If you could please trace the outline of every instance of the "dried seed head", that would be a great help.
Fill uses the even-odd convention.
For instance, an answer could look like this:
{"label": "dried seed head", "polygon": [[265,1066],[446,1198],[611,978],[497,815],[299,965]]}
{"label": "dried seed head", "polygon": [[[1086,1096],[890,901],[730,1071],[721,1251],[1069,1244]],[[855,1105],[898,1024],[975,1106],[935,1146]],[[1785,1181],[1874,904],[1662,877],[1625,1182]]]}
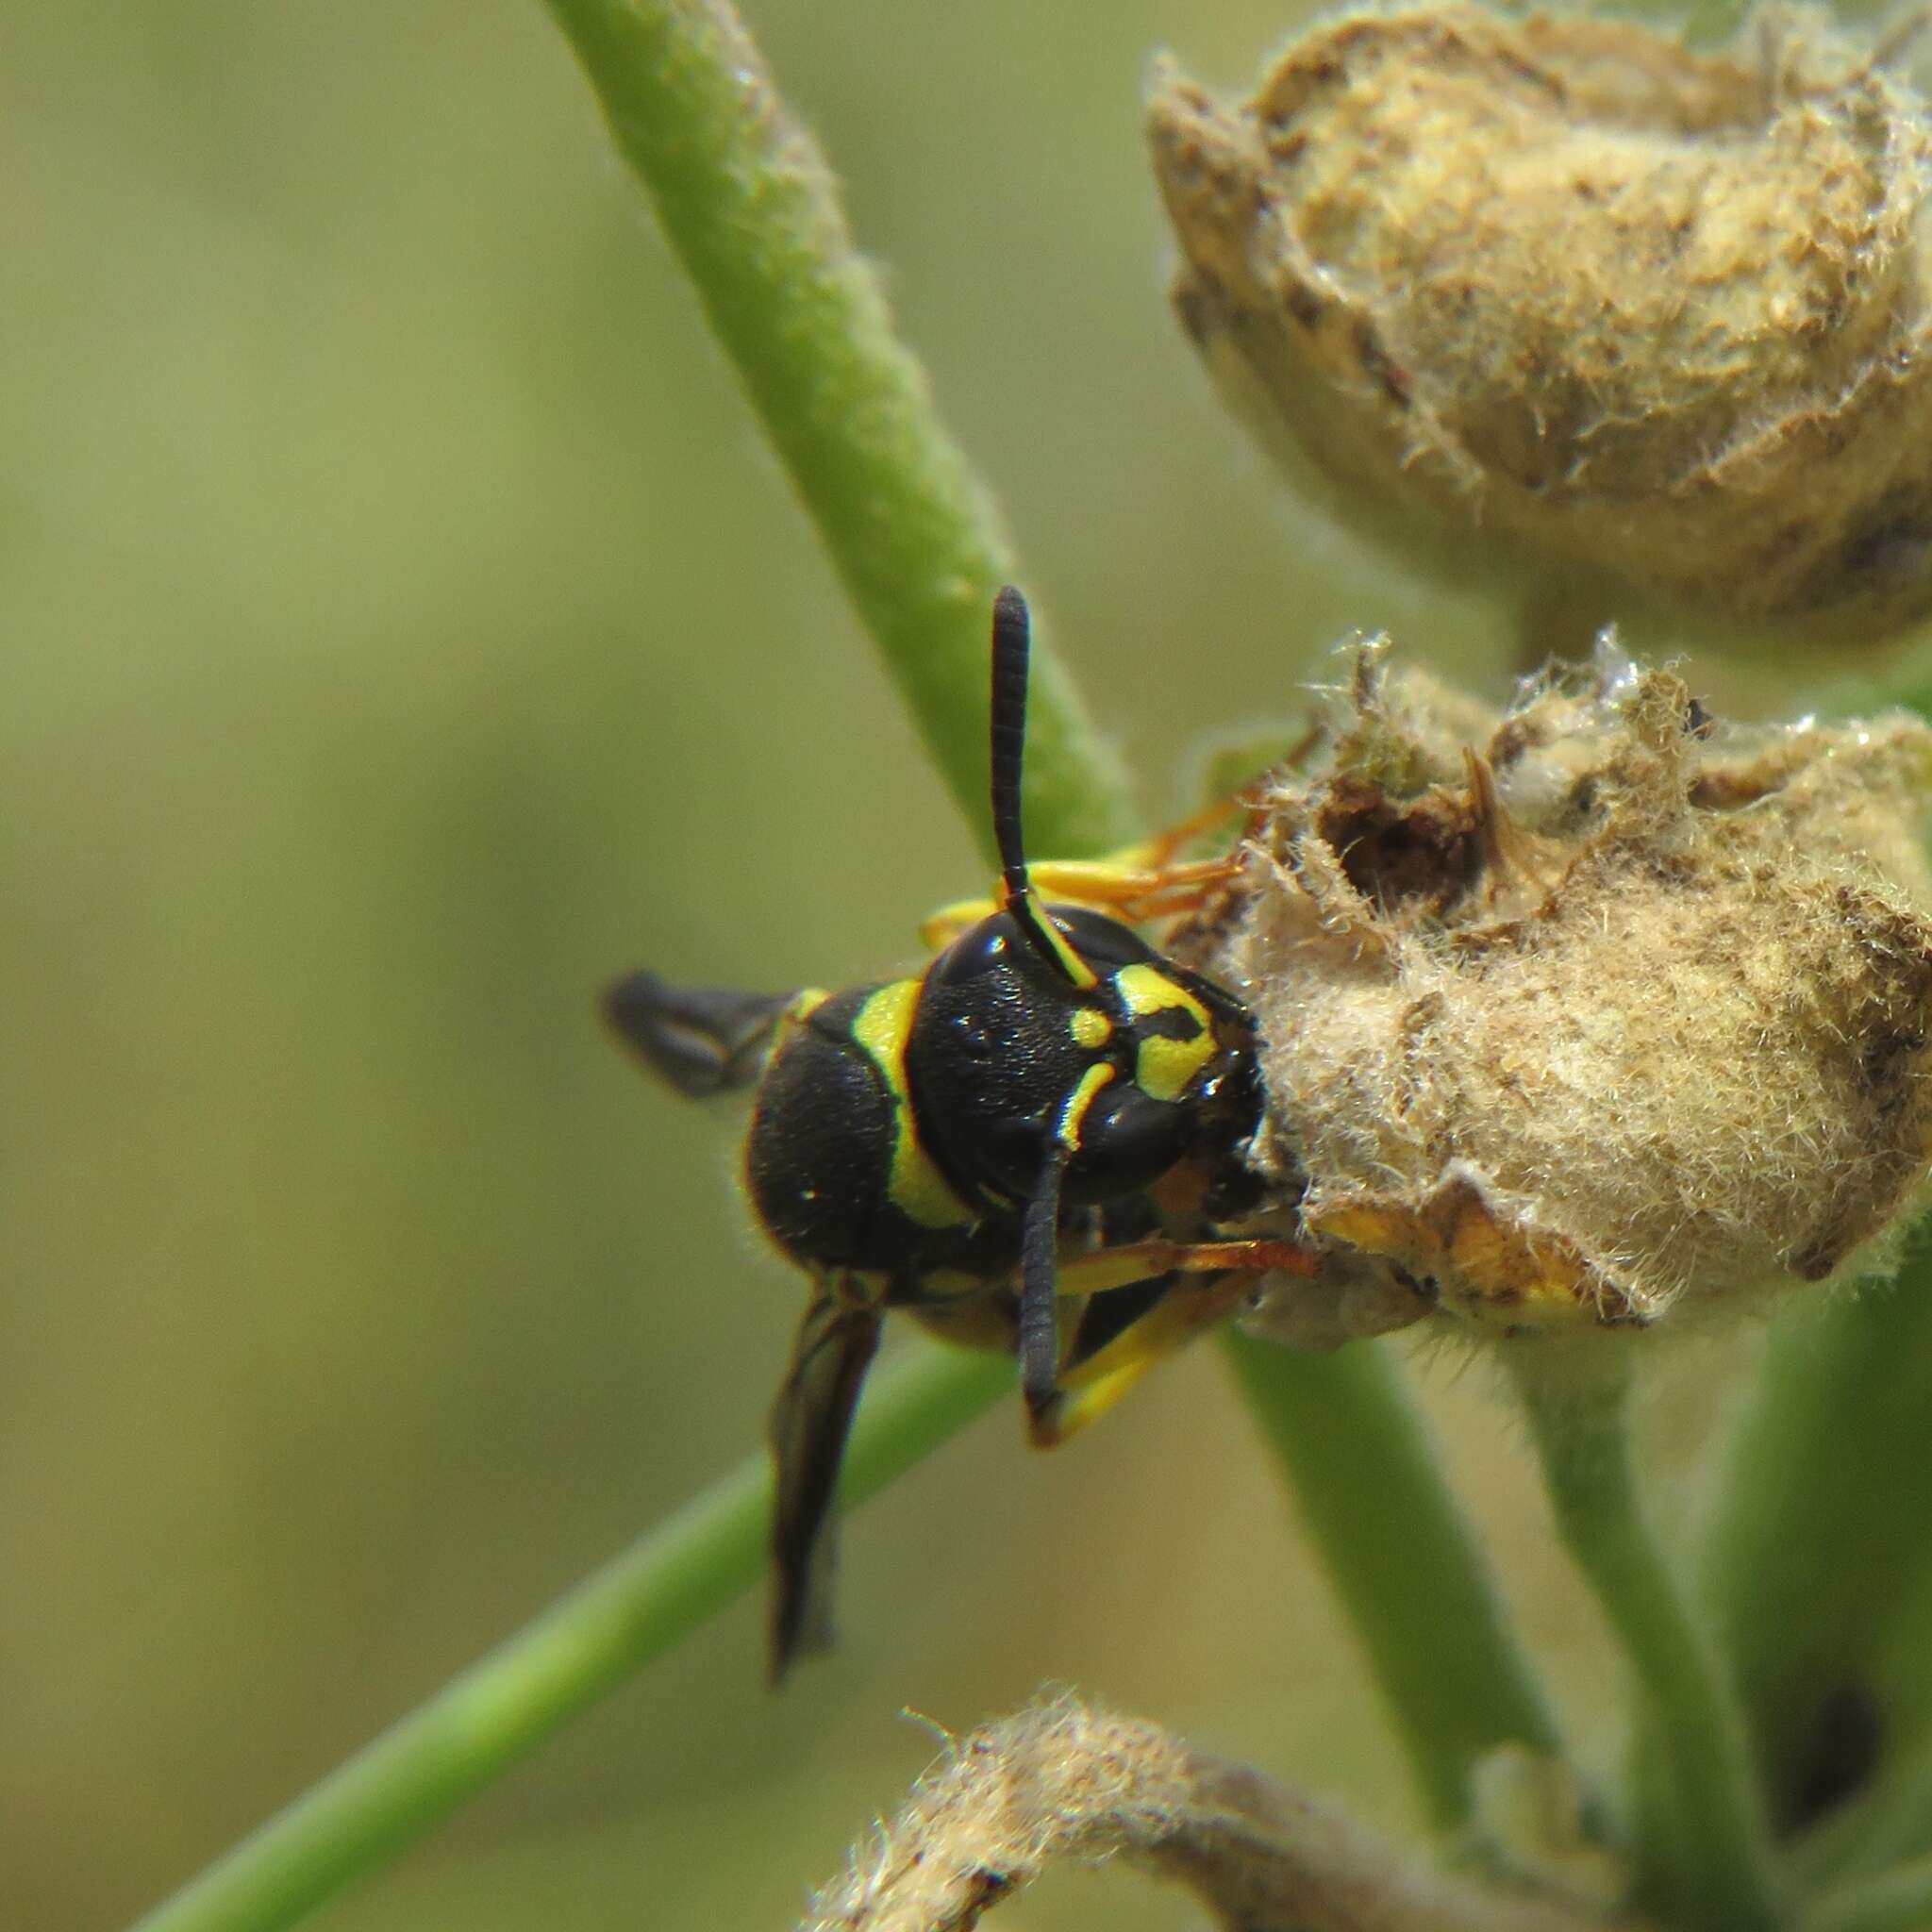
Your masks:
{"label": "dried seed head", "polygon": [[1606,644],[1592,671],[1531,686],[1507,715],[1485,714],[1420,674],[1388,675],[1379,644],[1360,648],[1317,770],[1277,781],[1208,963],[1250,1000],[1263,1035],[1270,1119],[1257,1155],[1340,1259],[1327,1307],[1301,1290],[1282,1302],[1286,1334],[1307,1341],[1395,1326],[1436,1307],[1503,1328],[1549,1330],[1755,1305],[1769,1287],[1842,1273],[1897,1219],[1932,1162],[1932,877],[1914,834],[1932,763],[1932,727],[1899,713],[1860,724],[1745,728],[1713,722],[1671,671],[1640,671]]}
{"label": "dried seed head", "polygon": [[1638,24],[1546,14],[1506,17],[1453,1],[1328,19],[1288,48],[1243,107],[1224,107],[1170,68],[1158,75],[1150,108],[1154,162],[1182,252],[1174,303],[1209,366],[1272,444],[1306,457],[1357,508],[1438,531],[1441,559],[1462,572],[1530,554],[1585,578],[1607,575],[1738,620],[1875,633],[1932,607],[1932,309],[1922,234],[1932,140],[1919,96],[1808,12],[1766,16],[1731,50],[1706,54]]}
{"label": "dried seed head", "polygon": [[1570,1900],[1489,1887],[1407,1861],[1333,1807],[1275,1786],[1249,1768],[1206,1755],[1156,1725],[1059,1698],[987,1725],[966,1737],[916,1786],[902,1812],[854,1851],[846,1873],[817,1894],[799,1932],[969,1932],[990,1908],[1012,1897],[1056,1864],[1120,1859],[1191,1890],[1217,1924],[1237,1932],[1611,1932],[1621,1922],[1601,1908],[1580,1909]]}

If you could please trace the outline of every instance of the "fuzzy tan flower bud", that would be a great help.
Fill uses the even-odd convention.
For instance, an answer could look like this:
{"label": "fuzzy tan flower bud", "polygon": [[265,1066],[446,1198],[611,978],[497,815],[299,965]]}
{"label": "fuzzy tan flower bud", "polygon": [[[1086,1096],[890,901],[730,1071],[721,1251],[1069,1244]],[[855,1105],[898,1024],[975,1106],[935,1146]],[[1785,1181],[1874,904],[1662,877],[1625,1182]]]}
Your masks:
{"label": "fuzzy tan flower bud", "polygon": [[1809,13],[1766,16],[1729,50],[1704,54],[1639,24],[1547,14],[1507,17],[1454,1],[1328,19],[1288,48],[1243,107],[1225,107],[1168,68],[1151,98],[1153,158],[1183,256],[1174,297],[1185,326],[1244,415],[1373,519],[1436,532],[1438,558],[1459,574],[1512,562],[1600,586],[1606,576],[1740,621],[1874,634],[1932,608],[1932,314],[1923,233],[1932,141],[1920,97]]}
{"label": "fuzzy tan flower bud", "polygon": [[[1362,646],[1318,768],[1276,781],[1206,962],[1250,1001],[1262,1032],[1270,1119],[1261,1151],[1310,1232],[1337,1249],[1332,1336],[1396,1325],[1437,1308],[1512,1330],[1647,1322],[1675,1305],[1681,1320],[1865,1265],[1932,1165],[1932,879],[1916,836],[1932,761],[1932,727],[1900,713],[1844,726],[1739,727],[1712,721],[1671,671],[1639,671],[1607,643],[1593,670],[1533,686],[1507,714],[1487,716],[1420,674],[1387,675],[1380,645]],[[1299,1287],[1280,1304],[1289,1339],[1321,1339],[1310,1290]]]}

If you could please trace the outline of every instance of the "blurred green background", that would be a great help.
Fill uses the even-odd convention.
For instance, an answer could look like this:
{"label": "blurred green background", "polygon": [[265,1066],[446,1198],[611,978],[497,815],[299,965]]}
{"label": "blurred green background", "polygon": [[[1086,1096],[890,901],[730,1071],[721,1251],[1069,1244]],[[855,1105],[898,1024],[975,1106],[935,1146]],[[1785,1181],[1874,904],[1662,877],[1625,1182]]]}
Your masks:
{"label": "blurred green background", "polygon": [[[660,1097],[599,1036],[593,990],[631,964],[756,986],[850,980],[909,958],[917,917],[981,874],[592,110],[587,87],[538,5],[24,4],[0,35],[0,621],[9,665],[0,720],[4,1295],[0,1355],[0,1921],[25,1928],[110,1927],[130,1917],[758,1440],[801,1291],[747,1231],[730,1182],[736,1121]],[[1201,1352],[1060,1457],[1029,1457],[1005,1411],[875,1505],[847,1535],[843,1654],[769,1697],[751,1603],[637,1682],[323,1924],[334,1929],[780,1925],[934,1750],[905,1707],[956,1729],[1069,1681],[1407,1828],[1414,1818],[1371,1693],[1211,1350]],[[1003,495],[1058,639],[1160,814],[1183,802],[1189,753],[1214,727],[1291,711],[1337,639],[1376,626],[1465,670],[1507,657],[1494,614],[1429,588],[1290,503],[1214,404],[1164,309],[1162,227],[1140,151],[1140,77],[1154,46],[1233,88],[1291,23],[1272,6],[758,3],[749,10],[783,86],[825,142],[951,422]],[[1538,1641],[1586,1714],[1604,1703],[1602,1641],[1548,1549],[1507,1416],[1457,1360],[1420,1372]],[[1109,1875],[1056,1884],[1008,1912],[1014,1925],[1174,1924],[1177,1901]]]}

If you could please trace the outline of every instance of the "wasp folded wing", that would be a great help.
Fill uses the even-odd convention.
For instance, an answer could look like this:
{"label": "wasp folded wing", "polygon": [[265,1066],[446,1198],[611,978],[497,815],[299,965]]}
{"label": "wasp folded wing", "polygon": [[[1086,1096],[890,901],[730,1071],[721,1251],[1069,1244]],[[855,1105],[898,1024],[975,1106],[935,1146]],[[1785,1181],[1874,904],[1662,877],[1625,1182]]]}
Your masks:
{"label": "wasp folded wing", "polygon": [[791,1365],[771,1414],[771,1437],[777,1474],[772,1545],[774,1578],[771,1636],[771,1668],[774,1684],[782,1680],[798,1655],[825,1651],[832,1645],[831,1596],[837,1543],[833,1508],[840,1468],[864,1378],[878,1344],[883,1317],[876,1307],[849,1304],[822,1293],[808,1308],[795,1341]]}
{"label": "wasp folded wing", "polygon": [[645,969],[608,987],[601,1001],[604,1015],[614,1030],[658,1075],[678,1091],[700,1099],[750,1085],[758,1077],[780,1021],[798,996],[794,993],[770,994],[676,985]]}

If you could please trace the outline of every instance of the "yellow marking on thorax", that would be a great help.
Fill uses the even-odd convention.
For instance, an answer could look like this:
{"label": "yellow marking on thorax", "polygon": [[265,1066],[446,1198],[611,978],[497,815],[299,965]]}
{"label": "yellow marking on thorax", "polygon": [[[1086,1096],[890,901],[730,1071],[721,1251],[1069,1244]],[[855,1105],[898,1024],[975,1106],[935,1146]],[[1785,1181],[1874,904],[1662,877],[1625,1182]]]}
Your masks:
{"label": "yellow marking on thorax", "polygon": [[1090,1050],[1096,1049],[1106,1043],[1112,1031],[1112,1024],[1106,1013],[1094,1007],[1081,1006],[1074,1009],[1069,1023],[1072,1038],[1079,1045]]}
{"label": "yellow marking on thorax", "polygon": [[1108,1062],[1097,1062],[1088,1068],[1063,1106],[1056,1136],[1069,1149],[1078,1149],[1085,1117],[1098,1094],[1112,1080],[1114,1070]]}
{"label": "yellow marking on thorax", "polygon": [[1137,1086],[1153,1099],[1176,1102],[1217,1052],[1208,1013],[1200,1001],[1154,964],[1142,962],[1121,968],[1112,978],[1130,1012],[1142,1017],[1171,1009],[1184,1010],[1195,1019],[1200,1029],[1193,1039],[1182,1040],[1157,1034],[1145,1037],[1138,1043],[1135,1078]]}
{"label": "yellow marking on thorax", "polygon": [[955,1226],[977,1219],[975,1211],[954,1191],[920,1141],[906,1075],[905,1055],[922,982],[905,978],[881,987],[868,998],[852,1022],[851,1033],[883,1075],[894,1100],[894,1138],[888,1194],[890,1201],[915,1223],[927,1227]]}

